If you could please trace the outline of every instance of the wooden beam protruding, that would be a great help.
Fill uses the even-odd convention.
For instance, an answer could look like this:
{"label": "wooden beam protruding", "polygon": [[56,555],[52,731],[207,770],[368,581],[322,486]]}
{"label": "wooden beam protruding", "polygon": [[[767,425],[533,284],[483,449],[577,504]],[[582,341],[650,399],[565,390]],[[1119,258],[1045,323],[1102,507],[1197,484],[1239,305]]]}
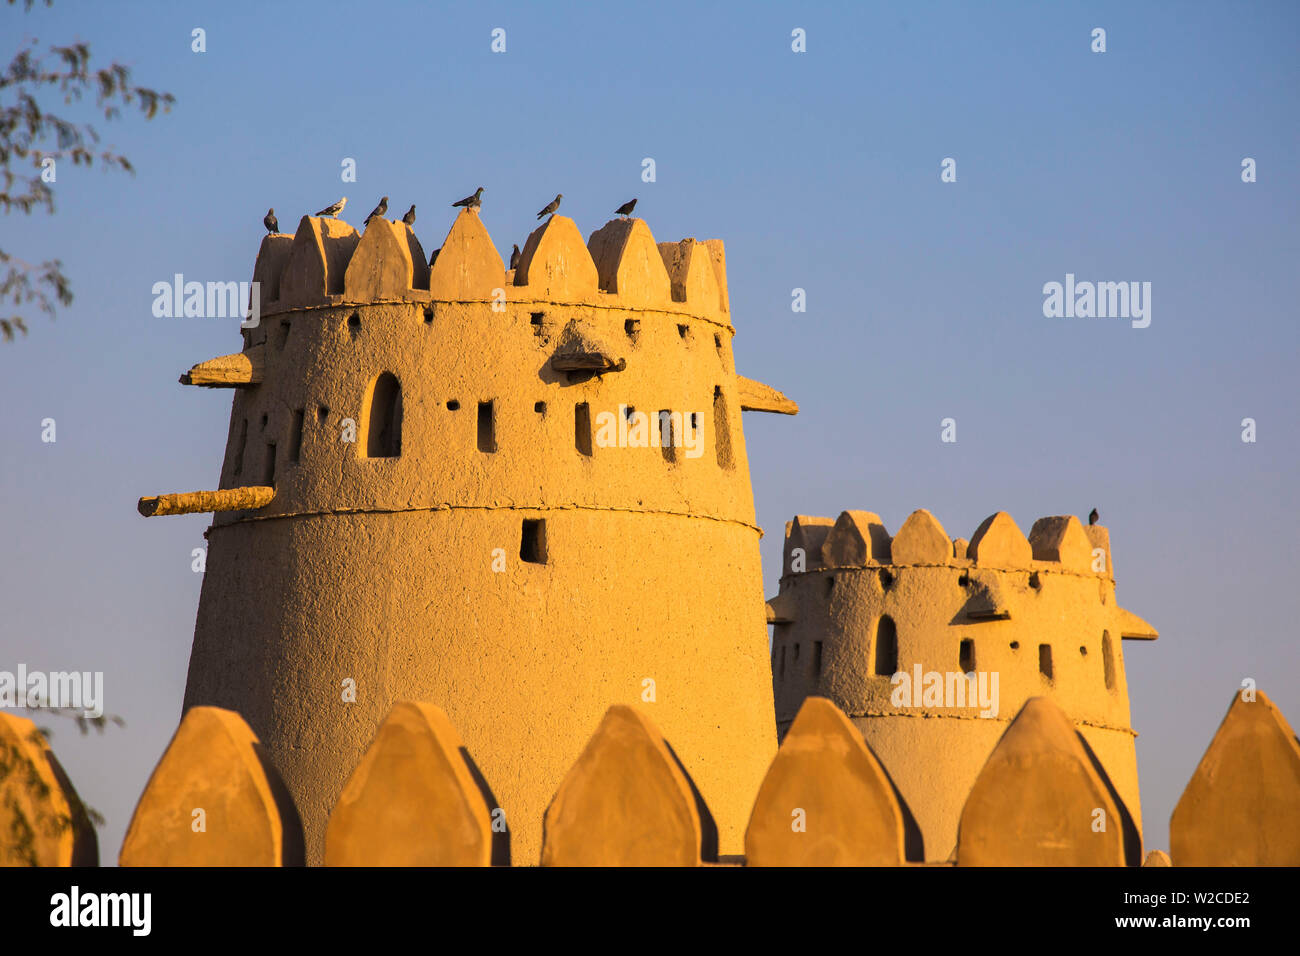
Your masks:
{"label": "wooden beam protruding", "polygon": [[741,407],[742,411],[758,411],[794,415],[798,413],[798,405],[779,391],[763,383],[737,375],[737,382]]}
{"label": "wooden beam protruding", "polygon": [[274,499],[275,489],[268,486],[246,486],[219,490],[169,494],[140,498],[137,507],[140,514],[146,517],[196,513],[209,513],[257,509],[267,505]]}
{"label": "wooden beam protruding", "polygon": [[179,377],[180,384],[208,387],[243,387],[259,384],[263,381],[264,367],[264,345],[256,345],[246,351],[218,357],[197,364]]}

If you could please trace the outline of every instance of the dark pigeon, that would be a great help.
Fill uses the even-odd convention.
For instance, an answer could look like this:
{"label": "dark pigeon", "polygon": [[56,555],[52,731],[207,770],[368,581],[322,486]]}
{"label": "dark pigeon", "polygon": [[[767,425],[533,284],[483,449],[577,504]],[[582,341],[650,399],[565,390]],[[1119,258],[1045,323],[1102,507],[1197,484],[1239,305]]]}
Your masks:
{"label": "dark pigeon", "polygon": [[412,226],[416,220],[415,204],[412,204],[409,210],[403,215],[402,222],[408,226]]}
{"label": "dark pigeon", "polygon": [[441,250],[441,246],[433,251],[430,257],[429,265],[431,268],[434,264]]}
{"label": "dark pigeon", "polygon": [[1096,525],[1099,519],[1099,514],[1098,510],[1094,508],[1090,513],[1088,519],[1089,526]]}
{"label": "dark pigeon", "polygon": [[635,198],[630,201],[623,204],[616,211],[616,215],[625,216],[630,216],[637,203],[637,199]]}
{"label": "dark pigeon", "polygon": [[474,194],[459,201],[452,203],[453,207],[477,208],[481,206],[481,195],[484,190],[483,186],[478,188]]}
{"label": "dark pigeon", "polygon": [[372,212],[366,217],[365,222],[367,223],[372,219],[378,217],[383,217],[386,213],[388,205],[388,197],[384,196]]}
{"label": "dark pigeon", "polygon": [[513,270],[513,269],[517,268],[521,255],[518,245],[514,243],[509,263],[509,269]]}
{"label": "dark pigeon", "polygon": [[278,221],[274,212],[274,208],[270,208],[263,221],[268,233],[279,233]]}
{"label": "dark pigeon", "polygon": [[562,199],[562,194],[557,194],[554,200],[537,214],[537,219],[540,219],[549,214],[554,214],[559,207]]}

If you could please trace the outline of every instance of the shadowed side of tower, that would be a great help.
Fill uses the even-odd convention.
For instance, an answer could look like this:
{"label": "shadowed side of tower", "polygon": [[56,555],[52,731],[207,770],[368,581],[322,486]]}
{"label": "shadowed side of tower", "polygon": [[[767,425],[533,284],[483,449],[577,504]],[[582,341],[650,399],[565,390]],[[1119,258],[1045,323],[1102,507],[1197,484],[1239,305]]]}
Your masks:
{"label": "shadowed side of tower", "polygon": [[656,244],[641,220],[612,221],[585,244],[571,220],[555,215],[528,238],[519,267],[508,274],[474,211],[461,212],[430,273],[414,235],[403,225],[375,219],[360,239],[306,217],[295,238],[268,236],[255,271],[280,297],[263,305],[261,326],[246,333],[246,382],[220,382],[237,388],[220,488],[272,487],[275,497],[264,507],[218,514],[212,527],[185,702],[238,709],[263,742],[300,806],[310,859],[319,862],[326,818],[353,767],[395,700],[422,700],[444,708],[507,816],[514,863],[536,863],[545,806],[611,703],[644,708],[674,748],[716,818],[721,853],[739,853],[749,807],[776,746],[756,528],[740,410],[794,411],[783,395],[735,375],[721,243]]}

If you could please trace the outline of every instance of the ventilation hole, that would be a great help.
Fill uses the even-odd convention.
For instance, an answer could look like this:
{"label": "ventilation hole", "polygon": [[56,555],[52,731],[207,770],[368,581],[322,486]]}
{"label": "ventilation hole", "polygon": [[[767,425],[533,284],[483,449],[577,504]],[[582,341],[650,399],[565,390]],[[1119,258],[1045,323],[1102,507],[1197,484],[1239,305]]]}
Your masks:
{"label": "ventilation hole", "polygon": [[293,412],[291,428],[289,452],[289,461],[297,464],[300,460],[305,414],[305,409],[298,409]]}
{"label": "ventilation hole", "polygon": [[495,424],[494,405],[492,401],[478,402],[477,421],[477,446],[479,451],[486,453],[495,453],[497,449],[495,433]]}
{"label": "ventilation hole", "polygon": [[524,519],[522,523],[522,531],[520,551],[521,560],[528,563],[547,564],[545,523],[545,519]]}
{"label": "ventilation hole", "polygon": [[1028,582],[1030,587],[1036,590],[1041,590],[1041,581],[1038,572],[1032,572],[1029,576],[1029,580]]}
{"label": "ventilation hole", "polygon": [[347,325],[351,333],[355,334],[360,330],[361,324],[360,316],[358,312],[353,312],[349,317],[347,321]]}
{"label": "ventilation hole", "polygon": [[399,457],[401,453],[402,402],[400,384],[392,373],[384,372],[378,376],[371,388],[368,402],[363,411],[363,443],[367,458],[386,458]]}
{"label": "ventilation hole", "polygon": [[279,333],[278,346],[282,351],[287,343],[291,327],[291,322],[282,320],[279,325]]}
{"label": "ventilation hole", "polygon": [[960,644],[959,659],[959,665],[962,673],[972,673],[975,669],[975,652],[973,639],[963,639]]}
{"label": "ventilation hole", "polygon": [[635,407],[629,405],[625,407],[625,418],[630,422],[632,421],[636,413]]}
{"label": "ventilation hole", "polygon": [[1009,646],[1013,650],[1018,650],[1020,646],[1018,641],[1012,641]]}
{"label": "ventilation hole", "polygon": [[261,417],[260,424],[262,430],[266,429],[269,419],[267,414],[263,414]]}
{"label": "ventilation hole", "polygon": [[822,662],[823,642],[817,641],[813,643],[813,664],[812,664],[814,676],[820,677],[822,670]]}
{"label": "ventilation hole", "polygon": [[836,581],[834,574],[830,575],[827,575],[825,579],[825,595],[828,599],[833,592]]}
{"label": "ventilation hole", "polygon": [[785,672],[786,649],[783,645],[780,650],[779,671],[779,678],[784,680]]}
{"label": "ventilation hole", "polygon": [[969,573],[963,571],[958,578],[958,584],[963,587],[968,587],[970,582]]}
{"label": "ventilation hole", "polygon": [[624,323],[625,334],[631,339],[635,339],[639,333],[640,327],[640,320],[628,319]]}
{"label": "ventilation hole", "polygon": [[531,314],[531,325],[535,336],[540,337],[543,335],[544,331],[543,321],[544,313],[540,312],[535,312]]}
{"label": "ventilation hole", "polygon": [[720,356],[722,353],[722,344],[720,334],[714,334],[714,340],[715,346]]}
{"label": "ventilation hole", "polygon": [[1039,668],[1040,674],[1050,681],[1053,679],[1053,673],[1052,650],[1050,644],[1039,644]]}
{"label": "ventilation hole", "polygon": [[430,324],[433,322],[434,314],[434,308],[430,305],[423,308],[423,319],[425,323]]}
{"label": "ventilation hole", "polygon": [[264,461],[263,485],[270,486],[274,485],[276,466],[276,443],[271,442],[266,444],[266,457]]}
{"label": "ventilation hole", "polygon": [[539,414],[545,414],[546,410],[546,403],[543,401],[537,401],[534,405],[534,411]]}
{"label": "ventilation hole", "polygon": [[888,590],[894,584],[895,578],[892,572],[885,568],[881,568],[879,574],[880,583],[883,590]]}
{"label": "ventilation hole", "polygon": [[686,339],[688,334],[689,328],[687,324],[677,324],[677,330],[680,338]]}
{"label": "ventilation hole", "polygon": [[1086,657],[1088,652],[1086,646],[1081,645],[1079,649],[1081,656]]}
{"label": "ventilation hole", "polygon": [[575,448],[580,454],[590,457],[592,453],[592,438],[590,408],[588,403],[576,403],[575,408]]}
{"label": "ventilation hole", "polygon": [[881,617],[878,623],[876,635],[874,670],[876,675],[887,676],[892,676],[897,670],[898,653],[896,628],[892,618],[886,615]]}
{"label": "ventilation hole", "polygon": [[317,408],[317,417],[318,421],[323,422],[327,419],[330,411],[328,407],[322,405]]}
{"label": "ventilation hole", "polygon": [[446,409],[453,411],[459,410],[460,404],[458,400],[453,399],[446,402]]}
{"label": "ventilation hole", "polygon": [[800,656],[800,643],[794,643],[792,650],[792,664],[797,664]]}

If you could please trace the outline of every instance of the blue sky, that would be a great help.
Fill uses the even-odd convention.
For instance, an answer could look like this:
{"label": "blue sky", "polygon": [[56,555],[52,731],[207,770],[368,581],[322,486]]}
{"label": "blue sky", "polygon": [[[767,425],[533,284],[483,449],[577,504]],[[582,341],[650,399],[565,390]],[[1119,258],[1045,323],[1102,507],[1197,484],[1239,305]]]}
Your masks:
{"label": "blue sky", "polygon": [[[53,744],[83,796],[107,815],[100,854],[113,862],[136,798],[178,720],[201,577],[189,570],[208,518],[139,519],[133,505],[140,494],[214,487],[225,447],[230,397],[176,384],[190,364],[240,347],[231,321],[153,318],[151,286],[179,272],[196,279],[250,279],[266,207],[275,206],[284,228],[346,193],[355,222],[385,193],[395,214],[417,202],[422,244],[436,248],[453,218],[448,203],[484,184],[483,220],[505,255],[556,191],[586,234],[631,195],[659,241],[691,236],[726,240],[737,369],[796,398],[801,415],[744,417],[769,593],[775,592],[784,522],[793,515],[874,509],[893,532],[915,507],[931,509],[952,535],[968,537],[987,514],[1007,509],[1026,532],[1038,515],[1099,511],[1111,531],[1120,602],[1161,630],[1156,644],[1125,644],[1148,847],[1167,847],[1167,818],[1242,679],[1252,676],[1294,722],[1300,719],[1297,475],[1300,453],[1295,275],[1300,215],[1297,7],[1291,3],[724,4],[100,3],[59,1],[49,10],[0,9],[0,52],[7,59],[27,35],[46,45],[80,39],[178,100],[169,116],[99,125],[105,142],[131,157],[137,176],[59,168],[56,216],[0,217],[0,246],[31,260],[63,258],[77,301],[0,351],[0,668],[105,670],[109,708],[129,723],[92,741],[58,725]],[[1152,323],[1043,317],[1042,285],[1065,278],[1152,282]],[[342,158],[357,159],[358,183],[339,182]],[[956,418],[958,442],[940,442],[940,419]],[[56,419],[58,442],[40,443],[40,420]],[[1242,418],[1257,419],[1258,442],[1240,441]],[[1092,28],[1107,29],[1107,52],[1090,52]],[[939,181],[944,157],[957,160],[957,183]],[[1242,158],[1257,160],[1258,182],[1241,182]],[[507,53],[489,51],[494,27],[506,29]],[[807,53],[791,53],[793,28],[807,30]],[[656,159],[657,182],[641,183],[642,158]],[[807,290],[807,313],[790,311],[794,287]],[[190,52],[193,28],[206,29],[207,52]]]}

